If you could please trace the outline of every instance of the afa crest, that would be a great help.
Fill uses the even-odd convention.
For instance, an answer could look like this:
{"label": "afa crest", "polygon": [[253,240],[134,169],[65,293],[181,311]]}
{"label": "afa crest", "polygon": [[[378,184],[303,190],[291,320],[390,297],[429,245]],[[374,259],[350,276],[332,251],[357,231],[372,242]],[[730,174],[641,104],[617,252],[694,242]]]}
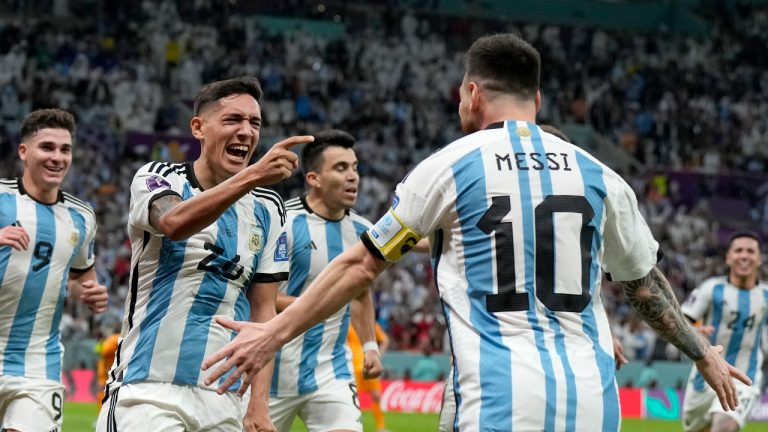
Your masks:
{"label": "afa crest", "polygon": [[75,246],[79,243],[79,238],[80,236],[78,231],[72,231],[70,234],[69,240],[70,244],[74,247]]}
{"label": "afa crest", "polygon": [[260,253],[263,248],[263,237],[261,232],[256,231],[252,231],[249,238],[249,249],[252,253],[256,254]]}

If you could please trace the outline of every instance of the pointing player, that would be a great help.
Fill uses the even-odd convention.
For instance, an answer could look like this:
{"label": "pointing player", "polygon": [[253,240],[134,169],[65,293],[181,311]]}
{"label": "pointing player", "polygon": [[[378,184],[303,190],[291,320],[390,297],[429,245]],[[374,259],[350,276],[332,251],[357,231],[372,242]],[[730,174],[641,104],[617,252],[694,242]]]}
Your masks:
{"label": "pointing player", "polygon": [[246,372],[252,374],[268,363],[279,346],[335,311],[365,288],[389,263],[399,260],[417,240],[429,236],[437,285],[447,318],[454,361],[454,391],[459,395],[455,424],[459,430],[620,430],[620,416],[609,325],[600,298],[601,269],[622,283],[631,304],[650,326],[695,361],[698,369],[717,393],[724,408],[733,410],[738,404],[731,374],[748,384],[750,379],[727,363],[685,319],[664,276],[655,267],[658,246],[638,210],[633,190],[615,173],[582,150],[540,130],[534,121],[539,107],[539,54],[532,46],[512,34],[501,34],[478,39],[467,53],[467,68],[460,90],[459,116],[467,136],[447,145],[417,165],[398,186],[392,208],[356,244],[332,262],[294,304],[266,324],[218,322],[241,331],[235,340],[203,362],[204,369],[229,356],[207,379],[211,382],[235,366],[240,368],[220,386],[224,388]]}
{"label": "pointing player", "polygon": [[30,113],[23,121],[18,153],[24,167],[22,178],[0,180],[0,431],[59,431],[62,423],[63,389],[61,382],[61,367],[63,352],[60,337],[59,327],[68,286],[73,296],[97,313],[107,310],[107,288],[97,282],[94,264],[93,244],[97,225],[90,205],[59,189],[72,163],[75,122],[71,113],[58,109],[44,109]]}
{"label": "pointing player", "polygon": [[[274,183],[291,175],[299,157],[288,149],[293,145],[311,141],[313,137],[294,137],[276,144],[256,164],[248,165],[258,143],[261,124],[259,101],[261,89],[256,78],[243,77],[207,84],[197,95],[190,124],[192,133],[201,143],[201,154],[194,163],[174,164],[152,162],[141,168],[132,181],[128,229],[132,247],[131,289],[127,298],[120,343],[97,425],[97,431],[194,431],[198,430],[241,431],[243,415],[237,382],[225,385],[226,394],[220,397],[214,390],[220,386],[202,383],[208,374],[199,372],[204,357],[225,345],[233,336],[231,332],[213,323],[214,314],[244,320],[263,321],[275,315],[275,298],[278,283],[288,277],[288,254],[285,238],[280,235],[285,216],[282,200],[274,192],[256,187]],[[256,382],[257,397],[252,397],[251,415],[267,417],[267,390],[272,367],[248,378]]]}

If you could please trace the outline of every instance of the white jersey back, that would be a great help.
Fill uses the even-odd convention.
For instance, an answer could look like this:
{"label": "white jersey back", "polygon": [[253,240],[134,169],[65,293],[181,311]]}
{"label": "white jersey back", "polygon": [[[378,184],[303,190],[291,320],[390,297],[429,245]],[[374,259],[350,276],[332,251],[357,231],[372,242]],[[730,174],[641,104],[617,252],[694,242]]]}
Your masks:
{"label": "white jersey back", "polygon": [[[284,218],[283,202],[275,192],[258,188],[245,195],[223,213],[216,222],[185,240],[173,241],[150,225],[149,208],[154,200],[167,195],[179,195],[184,201],[203,191],[194,175],[192,164],[169,164],[154,162],[141,167],[132,181],[128,231],[132,246],[130,292],[126,299],[125,314],[115,364],[111,370],[107,393],[123,383],[150,381],[199,386],[215,390],[223,380],[206,387],[203,382],[208,373],[200,370],[203,359],[220,349],[234,337],[233,332],[216,324],[212,317],[219,315],[237,320],[250,320],[250,309],[246,293],[252,282],[277,282],[287,279],[288,259],[285,238],[280,236]],[[239,388],[238,383],[229,390]]]}
{"label": "white jersey back", "polygon": [[[702,320],[704,325],[709,325],[715,328],[709,340],[712,345],[722,345],[725,349],[723,355],[727,362],[748,375],[759,389],[762,381],[762,364],[764,354],[762,344],[764,329],[766,324],[768,301],[768,285],[760,281],[752,290],[741,289],[729,283],[726,276],[708,278],[691,293],[682,307],[683,313],[696,320]],[[703,391],[707,384],[694,366],[690,376],[689,385],[693,385],[695,390]]]}
{"label": "white jersey back", "polygon": [[457,403],[456,426],[463,430],[476,430],[479,425],[500,430],[589,430],[614,431],[619,429],[619,407],[610,330],[600,295],[601,269],[611,273],[614,280],[632,280],[645,276],[656,262],[657,245],[638,210],[633,190],[615,173],[582,150],[526,122],[505,121],[455,141],[420,163],[398,187],[391,209],[362,239],[372,253],[395,262],[424,235],[429,235],[436,281],[446,316],[455,364],[454,386]]}
{"label": "white jersey back", "polygon": [[[276,355],[270,395],[274,397],[286,397],[310,393],[339,379],[352,379],[350,363],[351,359],[346,343],[350,319],[350,306],[348,305],[283,346]],[[303,197],[286,201],[287,221],[284,231],[287,235],[290,255],[290,279],[279,288],[282,293],[299,297],[331,260],[358,241],[361,234],[371,227],[371,222],[351,211],[340,221],[326,219],[311,211]]]}
{"label": "white jersey back", "polygon": [[89,205],[67,193],[60,193],[57,203],[50,205],[37,202],[25,192],[20,179],[2,179],[0,183],[0,227],[15,225],[23,227],[31,239],[27,250],[18,251],[9,246],[0,246],[0,375],[18,376],[60,381],[63,350],[60,340],[59,328],[70,270],[86,271],[94,264],[93,241],[96,231],[94,212]]}

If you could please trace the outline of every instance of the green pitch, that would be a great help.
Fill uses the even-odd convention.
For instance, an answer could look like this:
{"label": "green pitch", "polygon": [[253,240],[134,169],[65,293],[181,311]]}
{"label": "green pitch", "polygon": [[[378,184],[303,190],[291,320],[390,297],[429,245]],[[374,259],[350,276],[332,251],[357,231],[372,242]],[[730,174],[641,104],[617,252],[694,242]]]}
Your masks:
{"label": "green pitch", "polygon": [[[434,414],[415,414],[385,413],[387,428],[394,432],[414,432],[437,431],[438,416]],[[94,428],[94,423],[98,414],[98,408],[96,404],[65,403],[63,432],[92,432]],[[679,421],[638,420],[624,419],[622,423],[622,432],[681,432],[681,425]],[[750,423],[741,432],[768,432],[768,423]],[[373,432],[375,429],[372,416],[366,411],[363,416],[364,430]],[[292,432],[307,431],[298,420],[294,425]]]}

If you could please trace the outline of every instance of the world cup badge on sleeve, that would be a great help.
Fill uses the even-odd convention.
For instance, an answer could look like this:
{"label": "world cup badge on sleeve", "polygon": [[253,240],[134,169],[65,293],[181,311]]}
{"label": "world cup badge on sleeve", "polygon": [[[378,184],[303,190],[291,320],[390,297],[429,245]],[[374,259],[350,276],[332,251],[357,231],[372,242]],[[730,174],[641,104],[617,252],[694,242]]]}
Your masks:
{"label": "world cup badge on sleeve", "polygon": [[166,179],[160,176],[156,175],[152,175],[146,179],[146,186],[150,192],[160,189],[170,189],[171,185]]}

